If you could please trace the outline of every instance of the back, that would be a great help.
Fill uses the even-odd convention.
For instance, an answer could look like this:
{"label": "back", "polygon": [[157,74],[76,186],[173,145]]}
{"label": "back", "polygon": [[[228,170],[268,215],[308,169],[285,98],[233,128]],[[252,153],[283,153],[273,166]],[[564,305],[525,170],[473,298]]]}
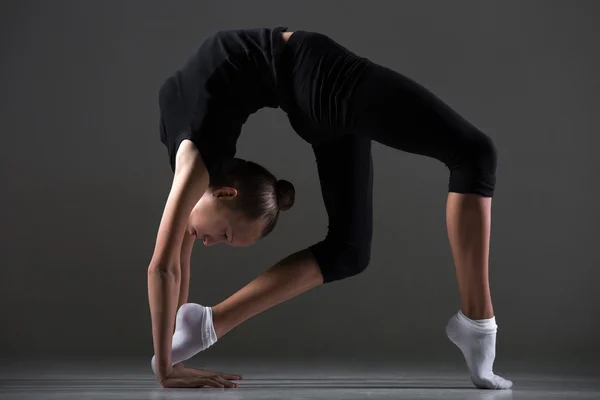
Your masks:
{"label": "back", "polygon": [[167,147],[172,170],[175,171],[175,155],[182,140],[191,139],[198,148],[210,173],[219,167],[226,159],[234,157],[241,128],[251,114],[264,107],[278,108],[278,93],[279,57],[285,44],[280,34],[288,29],[279,27],[274,29],[261,28],[218,31],[205,38],[197,50],[187,61],[183,67],[170,76],[160,88],[159,95],[161,140]]}

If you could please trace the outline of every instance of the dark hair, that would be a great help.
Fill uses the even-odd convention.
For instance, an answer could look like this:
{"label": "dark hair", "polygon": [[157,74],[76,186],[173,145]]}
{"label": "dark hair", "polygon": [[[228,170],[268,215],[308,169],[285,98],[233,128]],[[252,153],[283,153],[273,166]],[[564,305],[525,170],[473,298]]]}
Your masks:
{"label": "dark hair", "polygon": [[233,187],[239,192],[232,206],[250,220],[264,219],[267,223],[262,233],[261,237],[268,235],[276,225],[280,211],[286,211],[293,206],[295,198],[295,188],[291,182],[284,180],[277,180],[275,176],[264,167],[251,161],[234,158],[224,164],[220,171],[211,174],[209,188],[214,189],[225,187]]}

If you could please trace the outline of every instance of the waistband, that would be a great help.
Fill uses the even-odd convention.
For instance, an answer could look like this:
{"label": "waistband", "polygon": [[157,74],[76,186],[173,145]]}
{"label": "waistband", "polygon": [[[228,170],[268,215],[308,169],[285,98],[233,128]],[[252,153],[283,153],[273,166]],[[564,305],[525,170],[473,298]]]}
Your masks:
{"label": "waistband", "polygon": [[[277,100],[280,108],[288,114],[294,113],[298,107],[292,95],[292,76],[294,69],[295,56],[298,50],[305,40],[312,32],[300,30],[295,30],[285,42],[280,35],[278,39],[281,43],[280,51],[278,55],[277,66]],[[281,32],[288,31],[286,28]]]}

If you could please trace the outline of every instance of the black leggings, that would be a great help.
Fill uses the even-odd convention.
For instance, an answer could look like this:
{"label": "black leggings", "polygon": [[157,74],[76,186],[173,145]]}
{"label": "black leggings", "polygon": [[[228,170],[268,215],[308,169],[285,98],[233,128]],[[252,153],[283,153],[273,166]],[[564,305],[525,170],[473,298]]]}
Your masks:
{"label": "black leggings", "polygon": [[[335,115],[342,116],[340,120],[326,116],[327,124],[321,124],[326,136],[337,123],[336,137],[313,145],[325,205],[329,219],[329,229],[326,239],[310,247],[319,264],[326,283],[357,275],[369,265],[372,233],[372,207],[373,165],[371,155],[371,141],[373,140],[396,149],[437,159],[445,164],[449,171],[449,192],[477,194],[486,197],[493,197],[497,160],[497,151],[491,139],[459,115],[428,90],[402,74],[369,61],[368,66],[354,87],[349,91],[337,90],[337,99],[328,94],[315,93],[303,96],[313,103],[332,97],[331,104],[320,104],[318,110],[335,110]],[[332,53],[339,52],[335,59],[357,57],[324,35],[310,34],[319,50],[303,51],[311,56],[301,60],[296,75],[301,80],[303,74],[314,79],[317,66],[321,67]],[[311,136],[302,129],[318,129],[319,122],[315,117],[315,105],[308,105],[304,124],[291,117],[292,126],[304,137]],[[319,86],[327,86],[327,74],[319,78],[326,83]],[[304,40],[303,46],[311,46],[311,40]]]}

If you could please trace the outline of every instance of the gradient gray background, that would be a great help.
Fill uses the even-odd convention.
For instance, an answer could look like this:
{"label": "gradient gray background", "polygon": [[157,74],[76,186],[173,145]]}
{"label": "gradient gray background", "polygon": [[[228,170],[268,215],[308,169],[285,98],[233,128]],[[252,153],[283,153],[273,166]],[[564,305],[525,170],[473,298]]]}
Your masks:
{"label": "gradient gray background", "polygon": [[[325,33],[355,52],[401,72],[422,83],[494,139],[499,150],[498,184],[493,206],[492,241],[490,273],[494,306],[499,327],[497,364],[509,360],[536,359],[592,360],[600,353],[598,283],[598,177],[600,60],[598,56],[600,3],[592,1],[451,1],[392,2],[277,1],[39,1],[1,2],[1,141],[2,215],[0,299],[2,356],[152,356],[146,273],[172,176],[164,146],[159,142],[157,92],[162,81],[188,58],[206,34],[218,29],[279,26]],[[365,358],[459,360],[459,352],[444,338],[444,324],[460,306],[445,226],[445,207],[448,173],[441,163],[374,144],[375,182],[375,228],[371,266],[362,275],[313,290],[241,324],[205,353],[215,356],[254,357],[348,356]],[[297,189],[296,206],[284,214],[274,234],[251,248],[195,247],[189,301],[214,306],[279,259],[324,237],[327,224],[311,147],[294,134],[281,110],[264,109],[252,116],[243,129],[237,155],[262,163],[279,177],[292,181]]]}

